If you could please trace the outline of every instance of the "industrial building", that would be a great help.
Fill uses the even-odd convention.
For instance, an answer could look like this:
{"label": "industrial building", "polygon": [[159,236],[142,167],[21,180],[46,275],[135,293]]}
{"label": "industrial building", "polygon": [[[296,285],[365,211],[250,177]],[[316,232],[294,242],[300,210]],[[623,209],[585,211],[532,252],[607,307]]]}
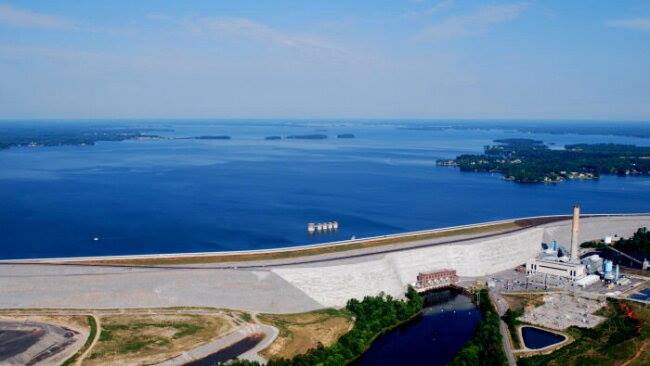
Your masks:
{"label": "industrial building", "polygon": [[581,263],[585,265],[587,274],[589,275],[602,273],[604,264],[603,259],[597,254],[593,254],[581,260]]}
{"label": "industrial building", "polygon": [[554,242],[543,251],[537,257],[526,262],[526,273],[531,275],[538,274],[557,276],[569,279],[573,281],[583,278],[587,275],[587,266],[581,262],[578,254],[580,222],[580,208],[577,204],[573,209],[570,251],[568,251]]}
{"label": "industrial building", "polygon": [[555,260],[543,259],[535,259],[527,263],[527,273],[532,274],[538,273],[558,276],[568,278],[575,280],[584,277],[586,273],[584,264],[569,262],[563,262]]}
{"label": "industrial building", "polygon": [[417,281],[415,285],[416,290],[421,291],[443,287],[455,284],[458,282],[458,278],[457,274],[455,270],[447,269],[437,271],[429,272],[422,272],[417,275]]}
{"label": "industrial building", "polygon": [[[555,276],[566,279],[581,287],[586,287],[603,279],[608,284],[622,284],[629,283],[629,279],[621,277],[619,265],[614,266],[612,260],[605,260],[596,254],[580,259],[578,254],[580,222],[580,209],[578,205],[574,206],[571,229],[571,245],[569,251],[554,240],[549,245],[543,244],[543,249],[536,258],[527,261],[526,266],[526,274],[531,275]],[[612,243],[612,236],[606,236],[605,242]]]}

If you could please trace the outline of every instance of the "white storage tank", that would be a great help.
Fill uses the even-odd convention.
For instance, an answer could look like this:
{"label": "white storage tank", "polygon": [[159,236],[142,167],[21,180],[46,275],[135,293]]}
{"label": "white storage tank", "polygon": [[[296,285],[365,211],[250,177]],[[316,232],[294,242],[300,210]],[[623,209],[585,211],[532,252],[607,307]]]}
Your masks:
{"label": "white storage tank", "polygon": [[576,284],[581,287],[583,287],[583,288],[598,282],[601,278],[597,275],[588,275],[576,281]]}

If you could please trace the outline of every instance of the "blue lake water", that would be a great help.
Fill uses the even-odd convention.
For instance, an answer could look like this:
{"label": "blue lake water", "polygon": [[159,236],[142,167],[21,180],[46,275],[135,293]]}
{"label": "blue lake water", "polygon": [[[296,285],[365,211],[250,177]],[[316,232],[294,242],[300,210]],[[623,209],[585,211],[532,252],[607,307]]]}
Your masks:
{"label": "blue lake water", "polygon": [[543,330],[535,327],[524,326],[521,330],[525,346],[530,349],[539,349],[553,345],[561,342],[565,340],[565,337],[561,335]]}
{"label": "blue lake water", "polygon": [[[503,181],[498,174],[462,173],[455,168],[435,167],[435,159],[452,158],[461,153],[478,153],[495,138],[514,137],[532,137],[560,146],[568,143],[619,142],[649,145],[650,139],[604,136],[528,134],[496,130],[459,130],[427,131],[402,129],[393,123],[365,122],[318,122],[286,123],[279,121],[244,121],[200,122],[166,121],[145,126],[173,129],[160,135],[180,137],[203,135],[231,135],[231,140],[136,140],[120,142],[101,142],[94,146],[73,146],[9,149],[0,152],[0,258],[17,258],[256,249],[313,243],[439,227],[525,216],[568,213],[573,203],[580,202],[585,213],[612,212],[649,212],[650,178],[604,177],[598,181],[567,182],[556,185],[523,185]],[[306,231],[306,223],[338,220],[341,228],[333,234],[309,236]],[[330,137],[324,140],[292,140],[266,141],[265,136],[322,133]],[[354,133],[355,139],[336,139],[339,133]]]}

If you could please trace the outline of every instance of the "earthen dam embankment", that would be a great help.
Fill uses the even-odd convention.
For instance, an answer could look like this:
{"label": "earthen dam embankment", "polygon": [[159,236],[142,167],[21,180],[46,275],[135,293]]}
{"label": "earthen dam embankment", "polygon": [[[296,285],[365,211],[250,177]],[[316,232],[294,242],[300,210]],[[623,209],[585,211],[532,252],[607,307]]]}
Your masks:
{"label": "earthen dam embankment", "polygon": [[[342,306],[350,298],[376,294],[382,291],[395,296],[403,294],[406,285],[413,282],[418,272],[447,268],[456,269],[460,276],[478,277],[516,267],[536,255],[542,242],[554,240],[565,244],[570,240],[571,222],[567,216],[544,217],[509,220],[452,228],[431,230],[336,243],[275,250],[228,253],[203,253],[81,258],[38,259],[14,261],[0,261],[0,308],[128,308],[190,306],[229,308],[264,312],[287,313]],[[650,227],[650,214],[624,215],[584,215],[581,222],[580,241],[600,239],[606,236],[629,236],[640,227]]]}

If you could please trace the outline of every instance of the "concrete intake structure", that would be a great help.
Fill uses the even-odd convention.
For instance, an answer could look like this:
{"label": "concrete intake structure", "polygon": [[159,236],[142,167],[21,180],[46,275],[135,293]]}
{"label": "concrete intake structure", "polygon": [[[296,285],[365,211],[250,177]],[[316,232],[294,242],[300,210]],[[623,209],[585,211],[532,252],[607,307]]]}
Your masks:
{"label": "concrete intake structure", "polygon": [[[423,239],[412,239],[379,246],[362,247],[345,251],[279,259],[168,265],[91,265],[93,259],[0,260],[0,308],[78,308],[88,309],[190,306],[225,308],[271,313],[293,313],[332,307],[343,307],[350,298],[361,298],[382,292],[402,298],[407,285],[415,281],[419,273],[451,268],[461,277],[478,277],[515,268],[538,255],[541,242],[570,242],[573,230],[570,216],[510,220],[465,226],[460,228],[428,230],[418,233],[439,234]],[[585,215],[581,221],[581,241],[596,240],[609,236],[630,237],[639,227],[650,227],[650,214],[625,215]],[[123,256],[119,258],[183,258],[183,254],[143,256]],[[334,247],[345,243],[305,246],[300,248]],[[195,253],[184,255],[208,256],[216,253]],[[507,223],[510,228],[487,229]],[[398,239],[408,234],[384,236]],[[368,238],[349,242],[362,243]]]}

